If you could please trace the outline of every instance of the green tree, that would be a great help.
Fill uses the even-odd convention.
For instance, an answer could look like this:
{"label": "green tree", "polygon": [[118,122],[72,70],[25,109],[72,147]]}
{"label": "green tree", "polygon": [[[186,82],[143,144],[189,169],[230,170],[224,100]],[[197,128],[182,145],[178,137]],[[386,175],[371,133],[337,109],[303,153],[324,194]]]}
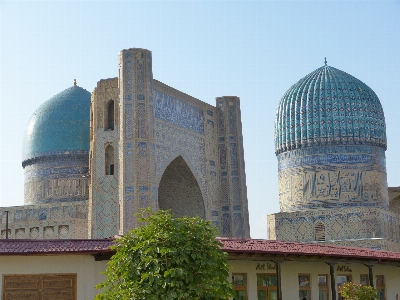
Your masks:
{"label": "green tree", "polygon": [[372,300],[377,299],[377,290],[376,290],[372,287],[354,283],[355,282],[345,282],[340,288],[340,292],[344,300]]}
{"label": "green tree", "polygon": [[226,254],[220,250],[220,243],[216,239],[216,228],[209,222],[197,217],[173,218],[170,212],[160,210],[156,212],[146,209],[139,214],[139,219],[144,225],[133,230],[116,240],[116,244],[112,249],[116,251],[109,262],[105,273],[107,278],[105,282],[99,284],[97,288],[103,289],[103,293],[97,296],[96,299],[113,299],[117,300],[138,299],[199,299],[203,300],[214,299],[220,300],[233,296],[232,284],[228,281],[229,267]]}

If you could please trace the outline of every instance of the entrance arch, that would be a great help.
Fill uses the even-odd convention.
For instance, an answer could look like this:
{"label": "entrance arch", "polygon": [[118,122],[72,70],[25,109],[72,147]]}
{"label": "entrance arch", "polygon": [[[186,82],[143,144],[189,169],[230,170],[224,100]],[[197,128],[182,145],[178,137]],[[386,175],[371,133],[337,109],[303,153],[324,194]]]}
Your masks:
{"label": "entrance arch", "polygon": [[204,219],[205,217],[205,211],[204,202],[200,188],[195,177],[182,156],[177,156],[168,166],[165,170],[161,178],[158,191],[158,195],[159,209],[165,210],[169,208],[176,218],[177,217],[190,216],[188,217],[198,216]]}

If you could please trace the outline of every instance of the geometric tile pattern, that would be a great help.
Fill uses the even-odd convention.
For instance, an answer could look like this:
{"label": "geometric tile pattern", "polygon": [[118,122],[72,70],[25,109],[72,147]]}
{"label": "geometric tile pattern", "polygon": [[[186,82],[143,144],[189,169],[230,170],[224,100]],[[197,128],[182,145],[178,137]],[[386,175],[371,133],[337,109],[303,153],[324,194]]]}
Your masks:
{"label": "geometric tile pattern", "polygon": [[6,215],[5,211],[9,211],[9,238],[14,239],[33,239],[56,238],[88,238],[88,201],[87,201],[65,202],[54,202],[46,204],[29,205],[17,207],[0,208],[0,214],[1,218],[0,229],[5,239]]}
{"label": "geometric tile pattern", "polygon": [[275,123],[275,146],[276,154],[294,149],[320,145],[355,144],[371,145],[380,147],[386,150],[386,129],[383,109],[377,96],[367,85],[354,77],[338,69],[325,65],[301,79],[284,94],[277,109]]}
{"label": "geometric tile pattern", "polygon": [[[151,52],[146,49],[123,49],[119,54],[119,68],[118,89],[117,94],[120,99],[121,108],[120,113],[119,130],[124,134],[119,137],[118,142],[120,146],[119,156],[119,163],[122,168],[117,178],[118,180],[120,205],[119,224],[119,232],[124,233],[138,225],[136,219],[135,214],[142,208],[150,206],[154,208],[156,195],[153,195],[153,191],[157,191],[155,180],[154,101],[152,70],[152,59]],[[129,177],[124,175],[129,173]]]}
{"label": "geometric tile pattern", "polygon": [[[220,195],[221,207],[223,212],[222,222],[220,230],[224,236],[228,236],[241,237],[250,235],[247,207],[247,194],[245,180],[244,161],[243,138],[241,128],[240,101],[238,97],[218,97],[217,102],[218,120],[217,125],[218,147],[220,170]],[[229,227],[227,223],[229,217]]]}
{"label": "geometric tile pattern", "polygon": [[352,208],[343,208],[323,210],[313,210],[301,212],[282,212],[268,216],[269,232],[269,237],[277,240],[286,241],[292,241],[311,242],[316,240],[315,237],[316,230],[323,224],[325,231],[325,241],[341,241],[342,244],[349,240],[353,240],[352,246],[355,240],[365,241],[372,238],[377,238],[398,241],[400,240],[400,215],[396,213],[380,208],[358,207]]}

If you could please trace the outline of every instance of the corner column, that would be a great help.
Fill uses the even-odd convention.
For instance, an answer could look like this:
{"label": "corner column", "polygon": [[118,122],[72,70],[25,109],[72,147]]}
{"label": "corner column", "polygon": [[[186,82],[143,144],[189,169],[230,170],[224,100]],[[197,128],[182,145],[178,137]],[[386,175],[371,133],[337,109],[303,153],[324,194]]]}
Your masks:
{"label": "corner column", "polygon": [[221,214],[220,231],[222,236],[244,238],[249,238],[250,234],[248,210],[247,192],[244,157],[243,140],[241,121],[240,104],[240,98],[233,96],[227,97],[220,97],[216,99],[218,119],[218,150],[219,154]]}
{"label": "corner column", "polygon": [[154,116],[153,93],[152,56],[149,50],[134,48],[120,51],[119,58],[120,110],[121,121],[120,142],[120,170],[119,174],[120,182],[119,188],[120,198],[120,234],[125,233],[138,225],[136,214],[142,208],[151,207],[157,210],[157,190],[155,186],[155,156],[154,133]]}

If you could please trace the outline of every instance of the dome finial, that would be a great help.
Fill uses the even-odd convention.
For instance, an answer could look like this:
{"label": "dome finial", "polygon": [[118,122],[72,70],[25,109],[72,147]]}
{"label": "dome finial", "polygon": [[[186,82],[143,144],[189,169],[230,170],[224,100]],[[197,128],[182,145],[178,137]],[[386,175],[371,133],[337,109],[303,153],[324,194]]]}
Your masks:
{"label": "dome finial", "polygon": [[325,62],[324,60],[325,66],[327,65],[327,61],[325,56]]}
{"label": "dome finial", "polygon": [[77,82],[75,78],[74,81],[74,86],[77,86]]}

